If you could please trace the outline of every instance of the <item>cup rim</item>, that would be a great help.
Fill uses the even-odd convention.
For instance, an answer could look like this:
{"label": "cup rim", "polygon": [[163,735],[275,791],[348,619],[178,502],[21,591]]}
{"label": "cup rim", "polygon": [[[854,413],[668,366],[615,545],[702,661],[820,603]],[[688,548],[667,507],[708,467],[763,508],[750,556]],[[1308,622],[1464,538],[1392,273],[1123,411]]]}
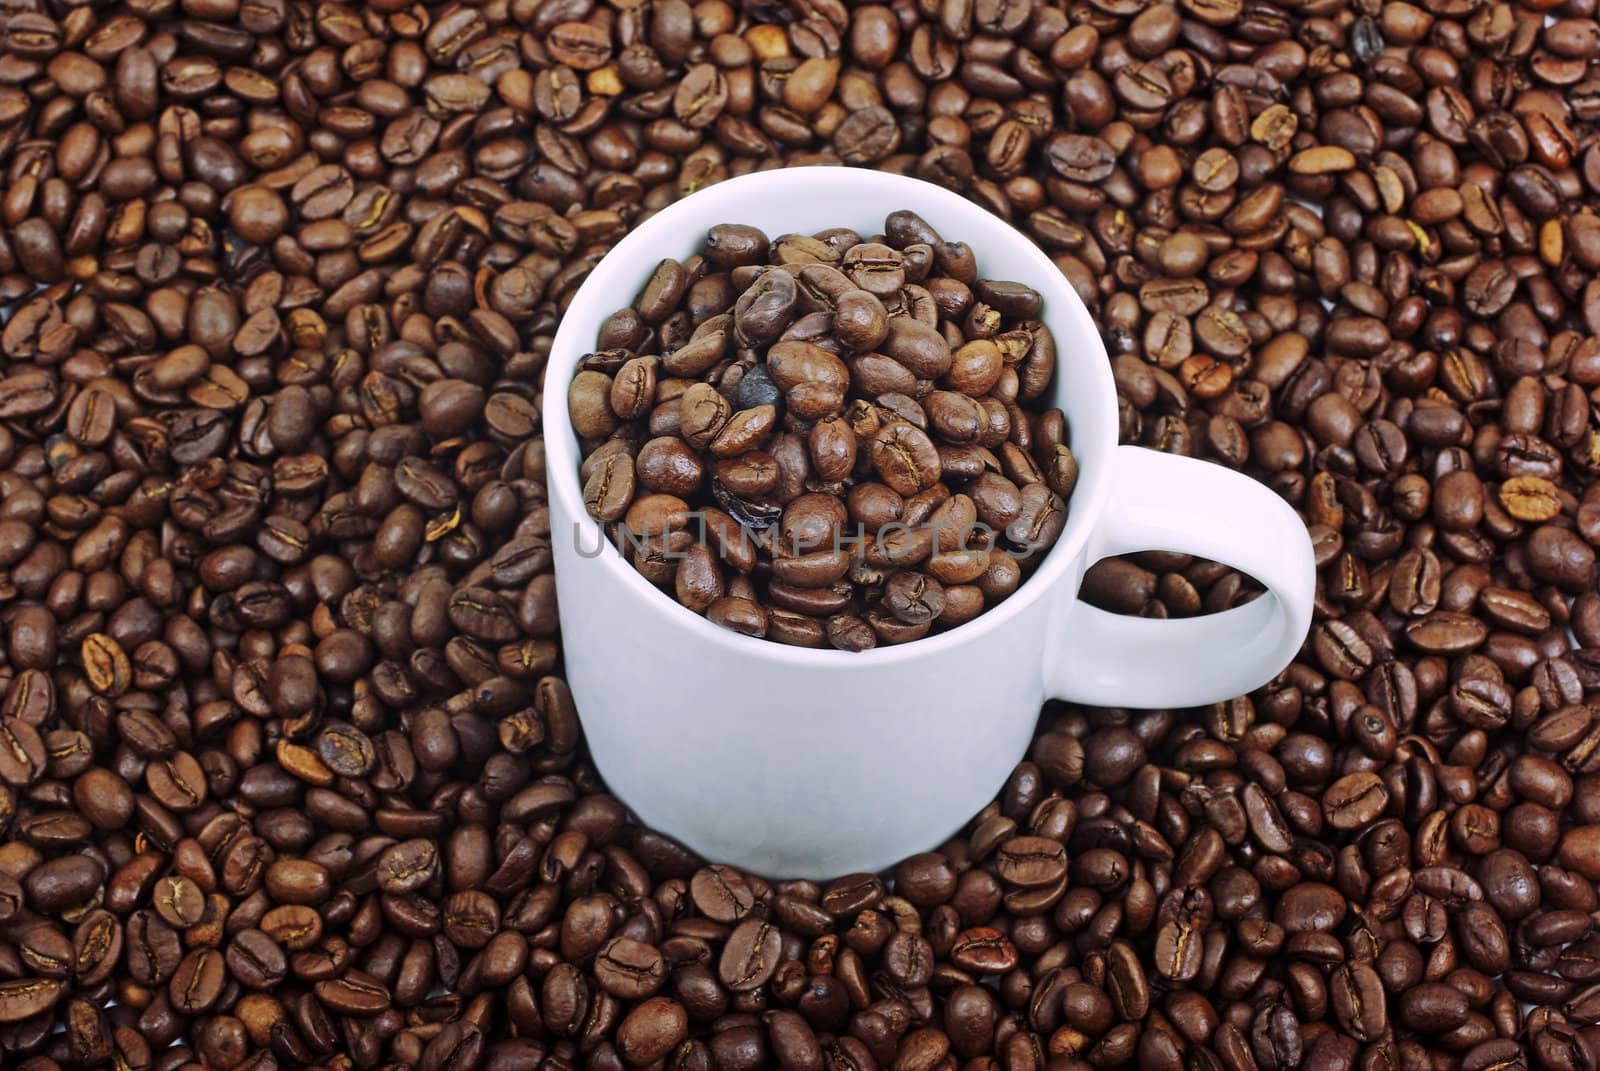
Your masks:
{"label": "cup rim", "polygon": [[1003,627],[1057,588],[1084,551],[1110,494],[1110,472],[1117,447],[1114,386],[1103,339],[1083,300],[1043,250],[1005,220],[942,186],[894,173],[829,165],[773,169],[727,179],[675,201],[632,228],[592,269],[564,311],[543,370],[542,388],[547,490],[551,502],[578,524],[597,525],[583,504],[578,472],[581,460],[566,405],[567,389],[581,357],[594,351],[595,338],[580,338],[581,322],[597,323],[633,299],[667,251],[679,248],[686,234],[698,242],[713,223],[742,221],[738,218],[693,222],[732,190],[778,202],[802,186],[813,199],[820,193],[847,200],[870,192],[916,212],[952,240],[970,241],[974,231],[989,231],[985,244],[1005,244],[1008,263],[1005,276],[1032,285],[1044,298],[1043,320],[1056,336],[1059,378],[1065,361],[1082,361],[1098,405],[1111,416],[1090,430],[1068,421],[1076,453],[1085,438],[1094,438],[1099,464],[1082,466],[1062,533],[1038,567],[1006,599],[958,627],[902,644],[880,646],[860,652],[798,647],[725,629],[679,603],[629,565],[619,549],[604,535],[592,563],[615,574],[622,585],[715,648],[740,658],[760,657],[822,668],[865,668],[939,655]]}

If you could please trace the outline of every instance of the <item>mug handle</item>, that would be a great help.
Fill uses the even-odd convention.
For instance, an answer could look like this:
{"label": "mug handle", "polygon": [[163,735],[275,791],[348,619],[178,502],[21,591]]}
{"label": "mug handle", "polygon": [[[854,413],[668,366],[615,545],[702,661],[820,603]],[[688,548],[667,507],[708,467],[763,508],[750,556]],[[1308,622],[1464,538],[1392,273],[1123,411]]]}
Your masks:
{"label": "mug handle", "polygon": [[1057,619],[1063,623],[1046,652],[1045,683],[1048,696],[1089,705],[1147,708],[1199,706],[1245,694],[1270,680],[1295,658],[1307,633],[1313,611],[1315,578],[1313,553],[1304,522],[1284,500],[1262,484],[1220,465],[1134,446],[1118,446],[1112,457],[1111,491],[1102,519],[1089,539],[1087,561],[1147,550],[1185,552],[1213,560],[1249,574],[1268,589],[1266,594],[1242,606],[1207,616],[1162,620],[1112,614],[1074,597]]}

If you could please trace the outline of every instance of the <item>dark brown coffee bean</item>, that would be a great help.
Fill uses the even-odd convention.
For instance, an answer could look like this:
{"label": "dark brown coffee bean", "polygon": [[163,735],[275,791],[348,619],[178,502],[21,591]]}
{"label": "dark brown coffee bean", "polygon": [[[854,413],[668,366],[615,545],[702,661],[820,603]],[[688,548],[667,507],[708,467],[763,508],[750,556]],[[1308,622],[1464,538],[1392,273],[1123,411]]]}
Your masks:
{"label": "dark brown coffee bean", "polygon": [[161,918],[176,929],[186,929],[202,922],[206,908],[205,896],[200,887],[191,879],[182,875],[173,875],[162,879],[156,885],[153,898],[156,911]]}
{"label": "dark brown coffee bean", "polygon": [[167,988],[168,999],[173,1008],[183,1014],[201,1014],[209,1010],[221,996],[227,981],[227,973],[223,956],[218,950],[209,948],[192,949],[177,965]]}
{"label": "dark brown coffee bean", "polygon": [[1004,843],[995,857],[1001,878],[1009,884],[1031,887],[1049,886],[1061,880],[1066,871],[1066,856],[1061,844],[1039,837],[1018,837]]}
{"label": "dark brown coffee bean", "polygon": [[647,944],[626,938],[618,938],[609,942],[596,954],[595,965],[596,980],[601,987],[619,999],[636,1000],[646,998],[661,989],[667,978],[667,965],[659,951]]}
{"label": "dark brown coffee bean", "polygon": [[696,906],[706,917],[723,924],[732,924],[741,920],[751,912],[755,902],[754,894],[741,874],[729,867],[713,866],[696,872],[689,886],[689,892]]}
{"label": "dark brown coffee bean", "polygon": [[270,990],[282,983],[287,973],[287,960],[281,948],[270,936],[258,929],[245,929],[235,935],[226,950],[225,959],[231,976],[249,989]]}
{"label": "dark brown coffee bean", "polygon": [[351,971],[339,978],[317,982],[314,987],[317,1000],[333,1013],[361,1018],[379,1015],[390,1006],[390,996],[387,988],[375,979],[358,971]]}
{"label": "dark brown coffee bean", "polygon": [[718,964],[718,975],[724,985],[736,992],[744,992],[760,988],[769,980],[777,969],[781,952],[782,934],[764,919],[750,918],[739,924],[730,934]]}
{"label": "dark brown coffee bean", "polygon": [[419,838],[402,842],[386,849],[377,859],[377,884],[384,893],[391,895],[401,895],[421,889],[433,876],[437,868],[438,859],[435,844],[430,840]]}
{"label": "dark brown coffee bean", "polygon": [[885,425],[872,439],[869,450],[874,469],[890,488],[903,496],[909,496],[932,487],[939,479],[941,469],[937,451],[924,431],[905,421],[895,421]]}
{"label": "dark brown coffee bean", "polygon": [[88,901],[97,892],[106,875],[105,865],[93,856],[73,855],[44,862],[28,871],[22,883],[30,908],[45,913],[59,913]]}
{"label": "dark brown coffee bean", "polygon": [[0,1022],[17,1023],[48,1012],[66,992],[66,984],[58,980],[38,978],[24,978],[0,982]]}
{"label": "dark brown coffee bean", "polygon": [[1443,1033],[1461,1024],[1468,1014],[1469,1008],[1466,996],[1453,987],[1436,983],[1423,983],[1412,988],[1401,996],[1399,1011],[1401,1021],[1411,1028],[1427,1034]]}
{"label": "dark brown coffee bean", "polygon": [[21,787],[32,783],[45,775],[48,754],[44,740],[34,726],[19,718],[0,717],[0,780],[12,786]]}
{"label": "dark brown coffee bean", "polygon": [[687,1037],[688,1019],[684,1008],[675,1001],[664,997],[656,997],[645,1001],[634,1008],[617,1027],[617,1050],[624,1060],[631,1066],[643,1066],[656,1062],[679,1046]]}

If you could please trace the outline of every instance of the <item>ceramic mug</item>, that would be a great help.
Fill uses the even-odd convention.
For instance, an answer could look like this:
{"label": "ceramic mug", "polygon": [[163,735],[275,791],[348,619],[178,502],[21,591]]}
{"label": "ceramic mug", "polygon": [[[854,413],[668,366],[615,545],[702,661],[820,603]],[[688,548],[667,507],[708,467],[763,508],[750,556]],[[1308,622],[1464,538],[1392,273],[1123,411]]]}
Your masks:
{"label": "ceramic mug", "polygon": [[[1042,702],[1051,698],[1116,707],[1185,708],[1241,695],[1273,678],[1301,647],[1313,609],[1314,565],[1305,524],[1268,488],[1219,465],[1117,444],[1117,402],[1104,344],[1082,300],[1042,251],[1004,221],[950,191],[916,179],[867,170],[815,167],[755,173],[720,183],[670,205],[634,228],[592,271],[563,315],[544,380],[547,467],[566,674],[594,761],[612,791],[643,820],[707,858],[774,877],[816,879],[885,868],[950,836],[993,797],[1028,748]],[[1012,596],[965,625],[909,644],[857,653],[794,648],[724,630],[679,604],[636,573],[585,512],[578,471],[581,458],[565,405],[566,388],[608,314],[633,301],[659,260],[696,254],[708,229],[718,223],[752,224],[773,237],[846,225],[865,235],[881,232],[886,216],[901,208],[916,211],[947,239],[972,246],[982,278],[1019,280],[1039,290],[1059,354],[1052,401],[1065,412],[1081,472],[1058,543]],[[1188,619],[1156,620],[1112,615],[1076,598],[1085,567],[1102,557],[1144,550],[1184,551],[1225,563],[1261,581],[1268,594],[1224,613]]]}

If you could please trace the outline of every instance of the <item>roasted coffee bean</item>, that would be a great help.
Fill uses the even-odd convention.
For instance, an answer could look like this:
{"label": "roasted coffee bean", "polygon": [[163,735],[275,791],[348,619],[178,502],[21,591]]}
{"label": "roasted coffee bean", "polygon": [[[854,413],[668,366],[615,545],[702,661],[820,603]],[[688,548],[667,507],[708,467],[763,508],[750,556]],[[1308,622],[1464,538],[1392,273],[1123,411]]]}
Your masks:
{"label": "roasted coffee bean", "polygon": [[272,990],[282,983],[287,975],[288,962],[282,949],[268,934],[258,929],[245,929],[234,935],[226,950],[225,959],[231,976],[246,988],[258,990]]}
{"label": "roasted coffee bean", "polygon": [[329,1010],[337,1014],[363,1018],[379,1015],[390,1007],[390,996],[386,987],[376,979],[359,971],[349,971],[340,978],[317,982],[313,988],[318,1001]]}
{"label": "roasted coffee bean", "polygon": [[667,980],[667,964],[660,952],[652,946],[626,938],[615,938],[597,953],[595,963],[596,979],[600,986],[617,998],[627,1000],[643,999],[660,990]]}
{"label": "roasted coffee bean", "polygon": [[379,855],[376,865],[376,878],[378,886],[386,895],[401,895],[416,891],[428,883],[435,874],[437,867],[437,852],[434,841],[418,838],[390,846]]}
{"label": "roasted coffee bean", "polygon": [[735,992],[744,992],[759,989],[770,979],[778,968],[782,942],[782,933],[766,920],[752,918],[740,923],[730,934],[718,964],[718,975],[724,985]]}
{"label": "roasted coffee bean", "polygon": [[212,948],[198,948],[190,951],[178,964],[167,987],[168,998],[174,1010],[186,1015],[201,1014],[207,1011],[219,1000],[228,981],[228,977],[222,953]]}
{"label": "roasted coffee bean", "polygon": [[99,890],[106,877],[106,867],[97,857],[82,855],[71,855],[40,863],[28,871],[22,881],[29,906],[38,911],[48,913],[60,913],[89,901]]}
{"label": "roasted coffee bean", "polygon": [[707,917],[720,923],[731,924],[738,922],[751,912],[755,904],[755,894],[741,873],[729,867],[712,866],[696,872],[689,885],[689,893],[698,909]]}
{"label": "roasted coffee bean", "polygon": [[41,978],[23,978],[0,982],[0,1022],[18,1023],[49,1012],[67,991],[67,985],[63,981]]}
{"label": "roasted coffee bean", "polygon": [[172,875],[157,881],[153,899],[155,909],[161,918],[176,929],[187,929],[199,924],[203,919],[206,908],[205,896],[198,884],[188,877],[181,875]]}

